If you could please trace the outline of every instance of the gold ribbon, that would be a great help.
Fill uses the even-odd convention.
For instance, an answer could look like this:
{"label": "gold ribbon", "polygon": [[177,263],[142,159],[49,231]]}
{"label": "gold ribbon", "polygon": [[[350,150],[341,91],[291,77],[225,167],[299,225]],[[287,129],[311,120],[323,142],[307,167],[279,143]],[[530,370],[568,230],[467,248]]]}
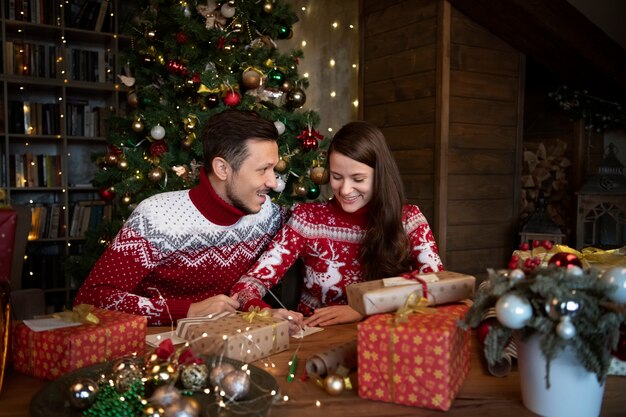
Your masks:
{"label": "gold ribbon", "polygon": [[247,322],[252,323],[257,318],[264,321],[272,320],[270,309],[266,308],[262,310],[257,306],[249,308],[248,313],[243,314],[242,318]]}
{"label": "gold ribbon", "polygon": [[202,83],[197,91],[197,93],[220,93],[221,91],[222,90],[218,87],[219,88],[214,88],[212,89],[203,84]]}
{"label": "gold ribbon", "polygon": [[413,291],[415,292],[410,293],[405,302],[401,307],[399,307],[394,316],[394,320],[396,324],[406,322],[408,321],[408,315],[412,313],[423,314],[431,314],[436,313],[437,309],[428,307],[429,303],[428,299],[427,299],[419,294],[418,291]]}
{"label": "gold ribbon", "polygon": [[609,250],[604,250],[593,247],[587,247],[579,251],[565,245],[556,244],[550,251],[547,251],[548,254],[552,253],[553,254],[561,252],[570,253],[576,255],[583,263],[583,267],[590,267],[594,264],[599,264],[613,266],[618,266],[622,265],[626,266],[626,256],[622,254],[626,251],[626,247]]}
{"label": "gold ribbon", "polygon": [[99,324],[100,321],[98,317],[94,314],[92,312],[94,308],[93,305],[85,304],[81,304],[76,306],[70,311],[65,311],[58,313],[53,314],[52,317],[68,322],[80,323],[87,324]]}

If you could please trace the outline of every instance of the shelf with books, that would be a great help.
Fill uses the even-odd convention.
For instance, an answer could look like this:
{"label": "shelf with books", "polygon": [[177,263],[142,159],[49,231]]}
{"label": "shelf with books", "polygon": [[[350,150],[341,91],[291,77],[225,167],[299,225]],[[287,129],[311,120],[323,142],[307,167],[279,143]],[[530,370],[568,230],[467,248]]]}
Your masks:
{"label": "shelf with books", "polygon": [[117,34],[117,13],[121,2],[117,0],[48,0],[40,2],[14,0],[2,3],[0,18],[0,33],[2,37],[0,87],[0,160],[2,168],[0,187],[5,188],[8,204],[29,206],[31,213],[31,229],[29,235],[21,286],[43,288],[46,292],[46,301],[50,309],[58,310],[71,304],[76,289],[64,272],[63,261],[67,256],[81,254],[86,232],[110,215],[111,207],[103,202],[91,181],[97,169],[93,156],[106,150],[107,118],[121,112],[125,104],[125,87],[116,81],[120,65],[117,59],[119,48],[127,41]]}

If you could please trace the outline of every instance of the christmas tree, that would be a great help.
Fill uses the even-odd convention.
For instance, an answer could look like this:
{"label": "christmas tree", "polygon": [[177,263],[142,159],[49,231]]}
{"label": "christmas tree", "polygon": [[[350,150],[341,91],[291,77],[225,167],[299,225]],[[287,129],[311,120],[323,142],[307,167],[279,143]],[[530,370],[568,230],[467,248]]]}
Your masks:
{"label": "christmas tree", "polygon": [[229,108],[254,110],[262,117],[275,122],[279,134],[279,162],[275,169],[279,185],[271,194],[272,199],[281,205],[290,206],[296,201],[314,200],[321,194],[319,186],[329,180],[324,161],[325,138],[315,129],[320,117],[314,112],[302,110],[306,97],[307,79],[298,77],[298,64],[303,52],[297,49],[284,54],[277,49],[277,40],[292,36],[292,27],[299,18],[280,0],[233,0],[225,2],[185,0],[135,0],[135,16],[125,30],[132,40],[128,49],[121,57],[124,75],[118,77],[128,90],[126,112],[109,118],[108,152],[94,159],[100,168],[92,181],[101,198],[114,206],[114,219],[88,234],[83,257],[72,259],[68,264],[68,271],[74,278],[83,279],[135,206],[144,199],[157,193],[190,188],[196,184],[202,160],[202,143],[198,138],[203,122],[212,115]]}

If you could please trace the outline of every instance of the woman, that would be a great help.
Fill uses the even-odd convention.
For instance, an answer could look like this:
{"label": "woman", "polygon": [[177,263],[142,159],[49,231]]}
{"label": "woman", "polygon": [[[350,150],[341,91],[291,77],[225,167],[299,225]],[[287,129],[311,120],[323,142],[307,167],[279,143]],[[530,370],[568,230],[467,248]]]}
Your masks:
{"label": "woman", "polygon": [[330,183],[334,197],[331,201],[297,205],[288,223],[280,230],[266,251],[232,289],[231,294],[237,294],[243,310],[256,306],[263,308],[270,307],[261,300],[268,289],[275,285],[296,259],[301,258],[304,264],[304,286],[297,309],[307,317],[303,322],[310,326],[321,326],[358,321],[363,317],[347,305],[346,288],[349,284],[398,275],[411,270],[417,270],[421,273],[436,272],[443,269],[436,244],[427,221],[417,206],[406,204],[399,172],[381,130],[368,122],[352,122],[340,129],[333,138],[328,151],[329,159]]}

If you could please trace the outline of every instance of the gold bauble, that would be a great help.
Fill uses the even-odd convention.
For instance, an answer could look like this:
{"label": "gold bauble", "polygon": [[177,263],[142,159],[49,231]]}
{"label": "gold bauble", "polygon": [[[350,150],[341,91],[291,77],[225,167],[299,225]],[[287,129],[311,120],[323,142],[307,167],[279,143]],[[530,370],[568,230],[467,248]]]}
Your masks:
{"label": "gold bauble", "polygon": [[129,205],[132,201],[132,199],[130,195],[124,195],[122,198],[122,204],[127,205]]}
{"label": "gold bauble", "polygon": [[261,74],[257,71],[253,69],[249,69],[243,73],[242,78],[242,82],[245,87],[249,89],[258,89],[261,85]]}
{"label": "gold bauble", "polygon": [[148,177],[150,181],[155,182],[155,183],[160,181],[163,179],[164,173],[163,169],[159,167],[156,167],[148,173]]}
{"label": "gold bauble", "polygon": [[181,146],[186,149],[191,149],[192,146],[194,141],[195,141],[195,133],[191,133],[186,136],[185,140],[181,142]]}
{"label": "gold bauble", "polygon": [[267,1],[266,1],[263,6],[263,10],[264,12],[269,14],[270,13],[273,11],[273,5],[271,2]]}
{"label": "gold bauble", "polygon": [[118,164],[118,156],[114,154],[110,153],[112,154],[107,154],[105,157],[105,162],[107,166],[114,166]]}
{"label": "gold bauble", "polygon": [[198,121],[197,117],[194,115],[190,115],[185,118],[185,122],[184,129],[187,133],[190,133],[194,131]]}
{"label": "gold bauble", "polygon": [[127,101],[129,104],[131,106],[135,108],[137,107],[139,103],[138,101],[138,97],[137,93],[133,91],[134,92],[129,92],[127,96]]}
{"label": "gold bauble", "polygon": [[281,84],[280,89],[283,92],[288,92],[292,90],[293,88],[293,84],[291,81],[287,80],[286,80]]}
{"label": "gold bauble", "polygon": [[345,383],[343,378],[335,374],[327,376],[324,380],[324,388],[327,393],[334,396],[339,395],[344,391],[345,387]]}
{"label": "gold bauble", "polygon": [[274,169],[275,171],[279,173],[283,173],[287,170],[288,166],[288,162],[285,159],[281,158],[280,158],[277,164]]}
{"label": "gold bauble", "polygon": [[311,180],[315,183],[319,185],[325,184],[328,183],[329,179],[329,172],[323,167],[315,167],[311,169],[310,176]]}
{"label": "gold bauble", "polygon": [[294,185],[294,192],[297,196],[302,197],[306,197],[308,193],[308,189],[301,183],[297,183],[295,184]]}
{"label": "gold bauble", "polygon": [[123,171],[124,171],[128,170],[129,166],[128,161],[125,159],[124,158],[120,158],[117,163],[117,168]]}
{"label": "gold bauble", "polygon": [[133,131],[138,132],[139,132],[143,131],[144,127],[144,125],[140,118],[138,118],[133,121],[132,126],[131,126]]}

